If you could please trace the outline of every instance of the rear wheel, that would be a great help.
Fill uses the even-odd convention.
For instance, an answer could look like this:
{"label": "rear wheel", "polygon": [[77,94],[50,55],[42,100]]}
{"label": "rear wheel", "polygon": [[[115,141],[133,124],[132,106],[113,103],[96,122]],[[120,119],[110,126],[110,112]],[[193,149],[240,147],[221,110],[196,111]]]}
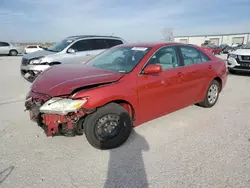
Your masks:
{"label": "rear wheel", "polygon": [[10,56],[17,56],[18,52],[15,50],[11,50],[9,53]]}
{"label": "rear wheel", "polygon": [[114,103],[110,103],[100,108],[95,112],[89,115],[85,118],[84,125],[84,131],[87,139],[90,144],[94,147],[98,149],[111,149],[116,148],[122,145],[129,137],[132,130],[132,121],[130,116],[124,108],[118,104]]}
{"label": "rear wheel", "polygon": [[220,86],[219,82],[215,80],[213,80],[210,84],[206,93],[204,100],[200,103],[198,104],[201,106],[207,108],[213,107],[216,103],[219,97],[220,89],[221,89]]}

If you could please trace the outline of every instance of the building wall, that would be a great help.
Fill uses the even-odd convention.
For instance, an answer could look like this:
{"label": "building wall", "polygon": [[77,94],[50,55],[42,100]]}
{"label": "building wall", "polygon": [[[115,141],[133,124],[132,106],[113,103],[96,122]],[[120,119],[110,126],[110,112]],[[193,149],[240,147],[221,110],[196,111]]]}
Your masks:
{"label": "building wall", "polygon": [[194,44],[199,46],[207,40],[213,41],[216,45],[225,44],[232,44],[237,38],[237,41],[241,41],[241,38],[244,44],[250,42],[250,33],[245,33],[247,34],[225,34],[219,35],[195,36],[187,36],[175,37],[175,42],[180,42],[184,43],[184,41],[187,41],[188,44]]}

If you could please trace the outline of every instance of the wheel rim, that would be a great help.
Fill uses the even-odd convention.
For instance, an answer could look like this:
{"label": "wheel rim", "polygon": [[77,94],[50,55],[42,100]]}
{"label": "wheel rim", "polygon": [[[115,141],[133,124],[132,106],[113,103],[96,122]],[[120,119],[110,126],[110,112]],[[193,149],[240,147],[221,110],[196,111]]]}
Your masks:
{"label": "wheel rim", "polygon": [[109,115],[105,115],[98,119],[96,124],[95,127],[95,133],[96,137],[100,140],[108,140],[117,136],[119,133],[121,129],[120,123],[120,119],[119,115],[115,114],[107,114]]}
{"label": "wheel rim", "polygon": [[218,96],[218,92],[219,90],[217,85],[216,84],[212,84],[209,89],[208,92],[207,99],[208,97],[208,102],[211,104],[215,103],[216,100]]}

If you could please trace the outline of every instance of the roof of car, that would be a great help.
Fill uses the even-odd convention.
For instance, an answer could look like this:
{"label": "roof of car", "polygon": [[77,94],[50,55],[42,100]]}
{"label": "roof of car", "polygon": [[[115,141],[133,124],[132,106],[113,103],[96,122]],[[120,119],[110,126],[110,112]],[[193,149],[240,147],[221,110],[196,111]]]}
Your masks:
{"label": "roof of car", "polygon": [[160,47],[168,45],[176,45],[178,44],[189,45],[187,44],[175,42],[156,42],[154,43],[128,43],[122,44],[119,46],[123,45],[121,46],[130,46],[145,47]]}
{"label": "roof of car", "polygon": [[104,38],[108,37],[106,38],[122,39],[122,38],[115,36],[100,35],[75,35],[73,36],[68,36],[67,39],[71,39],[74,38],[75,40],[78,39],[85,38],[100,37],[106,37]]}

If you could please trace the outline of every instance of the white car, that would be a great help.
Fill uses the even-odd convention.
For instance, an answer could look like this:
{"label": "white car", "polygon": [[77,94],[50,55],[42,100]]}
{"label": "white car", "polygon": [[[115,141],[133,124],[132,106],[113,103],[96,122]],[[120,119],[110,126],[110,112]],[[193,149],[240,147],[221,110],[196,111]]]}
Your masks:
{"label": "white car", "polygon": [[228,65],[228,70],[230,73],[243,72],[249,72],[250,74],[250,43],[243,45],[242,47],[232,52],[228,55],[227,63]]}
{"label": "white car", "polygon": [[26,54],[35,52],[41,50],[43,50],[43,47],[36,45],[29,45],[25,47],[24,53]]}

